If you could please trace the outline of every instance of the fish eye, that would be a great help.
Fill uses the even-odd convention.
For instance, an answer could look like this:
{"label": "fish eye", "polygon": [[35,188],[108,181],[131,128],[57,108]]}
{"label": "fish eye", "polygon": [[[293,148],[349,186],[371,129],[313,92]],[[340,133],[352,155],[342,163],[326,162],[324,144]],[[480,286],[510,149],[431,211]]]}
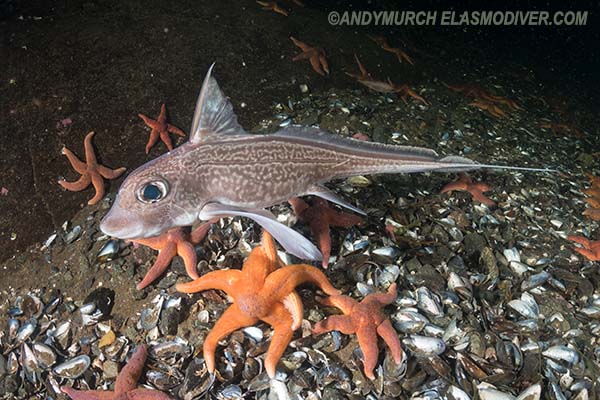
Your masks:
{"label": "fish eye", "polygon": [[142,186],[138,192],[138,198],[141,202],[148,203],[154,203],[159,201],[167,195],[168,191],[168,187],[165,182],[159,181],[153,181],[147,183]]}

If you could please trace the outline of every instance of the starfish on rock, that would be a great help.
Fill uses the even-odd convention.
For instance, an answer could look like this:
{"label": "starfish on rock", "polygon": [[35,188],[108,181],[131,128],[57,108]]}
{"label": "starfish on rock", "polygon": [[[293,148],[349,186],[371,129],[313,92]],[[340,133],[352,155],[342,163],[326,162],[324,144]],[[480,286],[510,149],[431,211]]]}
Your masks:
{"label": "starfish on rock", "polygon": [[[210,272],[192,282],[176,285],[177,290],[186,293],[193,293],[211,289],[218,289],[224,291],[233,299],[233,303],[224,313],[204,340],[203,349],[207,370],[212,374],[215,369],[215,351],[219,341],[234,331],[256,324],[260,320],[272,326],[274,330],[269,348],[265,359],[265,368],[270,378],[274,378],[277,363],[292,338],[293,332],[300,324],[294,321],[302,305],[295,291],[296,287],[304,283],[314,283],[329,295],[339,294],[338,290],[333,287],[322,272],[313,266],[305,265],[293,265],[277,268],[280,264],[272,237],[265,231],[260,245],[253,250],[245,262],[241,270],[221,270]],[[290,297],[296,300],[295,304],[289,305]]]}
{"label": "starfish on rock", "polygon": [[313,199],[313,204],[310,206],[300,198],[292,198],[288,200],[294,212],[300,221],[307,223],[323,255],[322,264],[323,268],[327,268],[331,251],[331,243],[330,226],[349,228],[355,225],[362,223],[362,218],[355,215],[343,212],[338,212],[330,208],[326,200],[317,197]]}
{"label": "starfish on rock", "polygon": [[138,290],[142,290],[163,274],[175,256],[178,255],[183,258],[186,271],[189,277],[193,279],[198,279],[197,266],[197,258],[194,246],[202,241],[206,237],[211,225],[217,220],[212,220],[202,224],[190,233],[187,233],[186,228],[182,227],[174,228],[159,236],[141,239],[133,239],[132,242],[144,245],[159,251],[158,257],[143,279],[136,287]]}
{"label": "starfish on rock", "polygon": [[84,144],[86,163],[80,161],[75,154],[65,147],[63,147],[62,152],[68,159],[72,166],[81,176],[76,182],[68,182],[62,179],[57,182],[63,187],[70,191],[80,191],[88,187],[91,182],[96,192],[93,198],[88,201],[88,205],[93,205],[101,200],[105,192],[103,178],[110,179],[115,179],[121,175],[127,168],[110,169],[98,163],[96,157],[92,143],[92,138],[95,132],[89,132],[84,139]]}
{"label": "starfish on rock", "polygon": [[373,372],[378,358],[378,351],[377,335],[383,338],[390,349],[394,360],[399,365],[402,361],[403,353],[398,336],[391,323],[382,310],[385,305],[393,304],[397,296],[396,285],[394,282],[388,289],[388,293],[373,293],[366,296],[360,303],[350,297],[341,295],[332,296],[326,299],[319,299],[322,304],[336,307],[341,310],[344,315],[331,316],[317,323],[312,331],[317,334],[337,330],[344,334],[356,334],[364,359],[364,373],[370,379],[376,379]]}
{"label": "starfish on rock", "polygon": [[574,242],[582,245],[582,248],[576,247],[573,249],[591,261],[600,261],[600,241],[592,241],[582,236],[568,236],[567,239]]}
{"label": "starfish on rock", "polygon": [[291,36],[290,38],[294,44],[303,51],[292,59],[294,61],[308,59],[312,67],[319,75],[324,76],[329,73],[329,68],[325,52],[323,48],[319,47],[314,47],[307,44]]}
{"label": "starfish on rock", "polygon": [[466,191],[470,193],[475,201],[485,204],[489,206],[494,206],[495,202],[484,195],[484,192],[490,191],[491,187],[485,183],[477,182],[473,182],[471,178],[467,175],[461,172],[459,179],[446,185],[442,188],[441,193],[445,193],[455,191]]}
{"label": "starfish on rock", "polygon": [[147,126],[151,128],[150,136],[145,149],[146,154],[148,154],[150,150],[158,141],[159,137],[167,147],[169,151],[173,150],[173,145],[168,132],[184,137],[185,133],[180,129],[166,122],[167,118],[166,111],[166,106],[163,102],[158,118],[154,120],[142,114],[138,114],[139,117],[143,119]]}
{"label": "starfish on rock", "polygon": [[142,388],[137,388],[137,383],[141,376],[147,356],[147,349],[146,345],[140,345],[123,368],[117,376],[114,387],[114,391],[86,390],[77,390],[67,386],[62,386],[61,391],[66,394],[73,400],[170,400],[172,398],[166,394],[157,390]]}

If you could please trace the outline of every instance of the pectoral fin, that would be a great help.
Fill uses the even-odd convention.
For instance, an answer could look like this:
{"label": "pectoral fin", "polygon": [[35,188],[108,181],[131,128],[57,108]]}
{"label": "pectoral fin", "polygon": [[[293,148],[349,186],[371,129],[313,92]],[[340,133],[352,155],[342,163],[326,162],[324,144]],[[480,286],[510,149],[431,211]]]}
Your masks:
{"label": "pectoral fin", "polygon": [[305,195],[312,195],[317,196],[351,210],[362,215],[368,215],[364,211],[358,208],[347,202],[341,198],[336,194],[330,190],[323,186],[313,185],[315,186],[310,187],[308,191],[306,191]]}
{"label": "pectoral fin", "polygon": [[288,252],[302,259],[317,260],[322,260],[322,253],[309,240],[294,230],[278,222],[275,218],[273,214],[268,211],[260,209],[245,209],[240,207],[225,205],[218,203],[209,203],[203,207],[199,214],[199,218],[203,220],[208,220],[216,217],[237,216],[246,217],[252,219],[270,233],[284,248]]}

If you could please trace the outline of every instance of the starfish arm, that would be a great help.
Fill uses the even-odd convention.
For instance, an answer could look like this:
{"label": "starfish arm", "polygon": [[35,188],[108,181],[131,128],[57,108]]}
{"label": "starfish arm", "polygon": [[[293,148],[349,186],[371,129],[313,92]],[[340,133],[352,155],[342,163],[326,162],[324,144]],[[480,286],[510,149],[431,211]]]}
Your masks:
{"label": "starfish arm", "polygon": [[176,254],[176,247],[175,243],[171,242],[167,242],[165,246],[160,250],[157,258],[152,266],[148,271],[141,282],[137,285],[137,289],[140,290],[146,287],[163,274],[169,265],[171,261]]}
{"label": "starfish arm", "polygon": [[324,299],[320,299],[320,304],[327,305],[335,307],[341,310],[345,315],[351,315],[353,308],[359,303],[351,297],[343,295],[334,295]]}
{"label": "starfish arm", "polygon": [[302,52],[292,58],[292,61],[297,61],[301,60],[310,59],[312,56],[313,55],[309,52]]}
{"label": "starfish arm", "polygon": [[258,322],[257,318],[247,316],[240,310],[238,306],[234,303],[224,312],[207,336],[204,341],[203,348],[203,353],[208,372],[213,373],[215,369],[215,354],[217,345],[220,340],[232,332],[244,327],[251,326]]}
{"label": "starfish arm", "polygon": [[294,44],[295,45],[300,48],[303,52],[306,52],[312,49],[312,47],[301,41],[297,39],[292,36],[290,36],[290,38]]}
{"label": "starfish arm", "polygon": [[291,206],[294,213],[298,218],[302,220],[302,215],[305,210],[309,208],[309,206],[306,202],[301,199],[297,197],[289,198],[288,202]]}
{"label": "starfish arm", "polygon": [[156,129],[152,129],[147,143],[145,149],[146,154],[148,154],[151,149],[158,141],[159,137],[159,133]]}
{"label": "starfish arm", "polygon": [[147,356],[147,349],[146,345],[141,345],[136,350],[127,363],[119,373],[116,379],[114,388],[115,394],[117,396],[123,393],[126,393],[136,388],[138,380],[140,379]]}
{"label": "starfish arm", "polygon": [[190,233],[190,242],[194,244],[198,244],[203,240],[204,240],[208,233],[212,225],[218,221],[218,219],[213,219],[200,225]]}
{"label": "starfish arm", "polygon": [[386,318],[377,328],[377,334],[382,337],[385,342],[388,346],[391,352],[395,362],[399,365],[402,360],[402,349],[400,341],[397,333],[393,327],[389,319]]}
{"label": "starfish arm", "polygon": [[275,375],[276,367],[277,363],[283,354],[289,343],[293,335],[292,325],[293,325],[292,317],[289,312],[281,303],[276,303],[270,314],[260,319],[274,327],[270,345],[265,356],[265,368],[270,378],[273,379]]}
{"label": "starfish arm", "polygon": [[316,323],[312,331],[316,334],[320,334],[331,331],[336,330],[342,333],[348,335],[353,334],[357,331],[351,317],[346,315],[332,315],[323,320]]}
{"label": "starfish arm", "polygon": [[87,171],[87,167],[86,163],[82,162],[74,153],[67,148],[63,146],[62,152],[67,158],[71,165],[79,174],[83,174]]}
{"label": "starfish arm", "polygon": [[588,260],[593,261],[600,261],[600,251],[596,250],[596,251],[586,249],[578,248],[574,248],[574,250],[588,259]]}
{"label": "starfish arm", "polygon": [[166,394],[160,391],[151,389],[143,388],[139,388],[132,390],[127,393],[127,400],[172,400],[173,398]]}
{"label": "starfish arm", "polygon": [[355,215],[343,212],[338,212],[330,208],[329,207],[326,211],[327,218],[326,218],[330,225],[338,227],[349,228],[358,224],[362,223],[362,218]]}
{"label": "starfish arm", "polygon": [[593,220],[598,221],[600,221],[600,210],[598,209],[589,208],[585,210],[584,210],[582,214],[583,215],[588,217]]}
{"label": "starfish arm", "polygon": [[274,241],[271,234],[264,229],[261,241],[261,246],[263,250],[265,256],[270,264],[272,265],[271,272],[276,268],[279,263],[279,259],[277,253],[277,249]]}
{"label": "starfish arm", "polygon": [[103,197],[105,192],[103,179],[97,171],[90,171],[91,182],[94,187],[96,192],[93,198],[88,201],[88,204],[91,205],[98,203]]}
{"label": "starfish arm", "polygon": [[339,290],[335,289],[331,284],[323,272],[312,266],[300,264],[298,265],[291,265],[278,269],[269,275],[266,279],[263,287],[262,292],[270,294],[271,298],[277,299],[281,299],[289,294],[299,285],[310,282],[318,285],[327,295],[335,295],[339,294]]}
{"label": "starfish arm", "polygon": [[143,120],[146,125],[152,128],[156,125],[156,121],[150,118],[145,115],[140,113],[140,114],[137,115]]}
{"label": "starfish arm", "polygon": [[216,289],[221,290],[229,294],[235,294],[232,289],[237,283],[241,281],[242,275],[241,271],[237,270],[219,270],[210,272],[191,282],[176,284],[176,290],[185,293],[194,293],[211,289]]}
{"label": "starfish arm", "polygon": [[375,379],[373,371],[377,363],[378,356],[377,333],[374,325],[370,324],[358,328],[356,333],[360,347],[362,351],[364,359],[364,371],[366,376],[370,379]]}
{"label": "starfish arm", "polygon": [[326,268],[328,265],[331,252],[331,237],[329,225],[328,223],[323,221],[323,219],[312,219],[309,224],[311,230],[321,252],[323,256],[322,263],[323,268]]}
{"label": "starfish arm", "polygon": [[70,182],[63,180],[59,180],[58,182],[61,186],[67,190],[72,191],[79,191],[83,190],[88,187],[91,181],[90,174],[86,173],[84,173],[78,180],[74,182]]}
{"label": "starfish arm", "polygon": [[168,132],[165,130],[160,132],[160,137],[161,141],[165,144],[169,151],[173,150],[173,146],[172,141],[170,137]]}
{"label": "starfish arm", "polygon": [[97,162],[94,150],[92,143],[92,139],[94,135],[93,131],[87,134],[84,140],[84,146],[85,152],[86,162],[88,166],[93,165],[95,165]]}
{"label": "starfish arm", "polygon": [[188,275],[191,279],[197,279],[199,276],[197,270],[197,259],[196,252],[193,245],[188,242],[177,242],[177,253],[183,258],[186,271]]}
{"label": "starfish arm", "polygon": [[62,386],[61,391],[69,396],[73,400],[112,400],[115,398],[115,394],[110,391],[82,390],[77,390],[67,386]]}
{"label": "starfish arm", "polygon": [[127,168],[123,167],[115,169],[111,169],[102,165],[97,165],[97,170],[100,174],[103,177],[107,179],[115,179],[119,177],[126,169]]}
{"label": "starfish arm", "polygon": [[320,56],[319,56],[315,54],[309,58],[309,61],[314,71],[318,73],[320,75],[325,77],[325,73],[321,65],[320,60]]}
{"label": "starfish arm", "polygon": [[567,239],[576,243],[578,243],[582,245],[586,248],[589,249],[591,246],[592,242],[586,238],[582,236],[578,236],[572,235],[570,236],[568,236]]}
{"label": "starfish arm", "polygon": [[387,293],[373,293],[368,295],[369,301],[374,301],[378,303],[383,306],[391,304],[396,300],[397,296],[397,286],[395,282],[389,286]]}
{"label": "starfish arm", "polygon": [[297,292],[294,291],[291,293],[282,300],[284,306],[292,316],[292,330],[297,330],[301,325],[303,317],[303,304],[301,298]]}
{"label": "starfish arm", "polygon": [[184,137],[187,135],[180,129],[170,124],[167,124],[167,131],[177,135],[180,136]]}

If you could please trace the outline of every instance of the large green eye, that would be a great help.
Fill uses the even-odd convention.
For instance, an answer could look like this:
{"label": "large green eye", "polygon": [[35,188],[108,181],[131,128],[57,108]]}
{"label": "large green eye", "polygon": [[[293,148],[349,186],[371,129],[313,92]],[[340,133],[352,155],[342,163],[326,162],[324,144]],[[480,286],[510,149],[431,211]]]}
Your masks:
{"label": "large green eye", "polygon": [[138,199],[145,203],[154,203],[159,201],[165,197],[168,192],[168,188],[165,182],[159,181],[153,181],[146,184],[142,186],[138,192]]}

